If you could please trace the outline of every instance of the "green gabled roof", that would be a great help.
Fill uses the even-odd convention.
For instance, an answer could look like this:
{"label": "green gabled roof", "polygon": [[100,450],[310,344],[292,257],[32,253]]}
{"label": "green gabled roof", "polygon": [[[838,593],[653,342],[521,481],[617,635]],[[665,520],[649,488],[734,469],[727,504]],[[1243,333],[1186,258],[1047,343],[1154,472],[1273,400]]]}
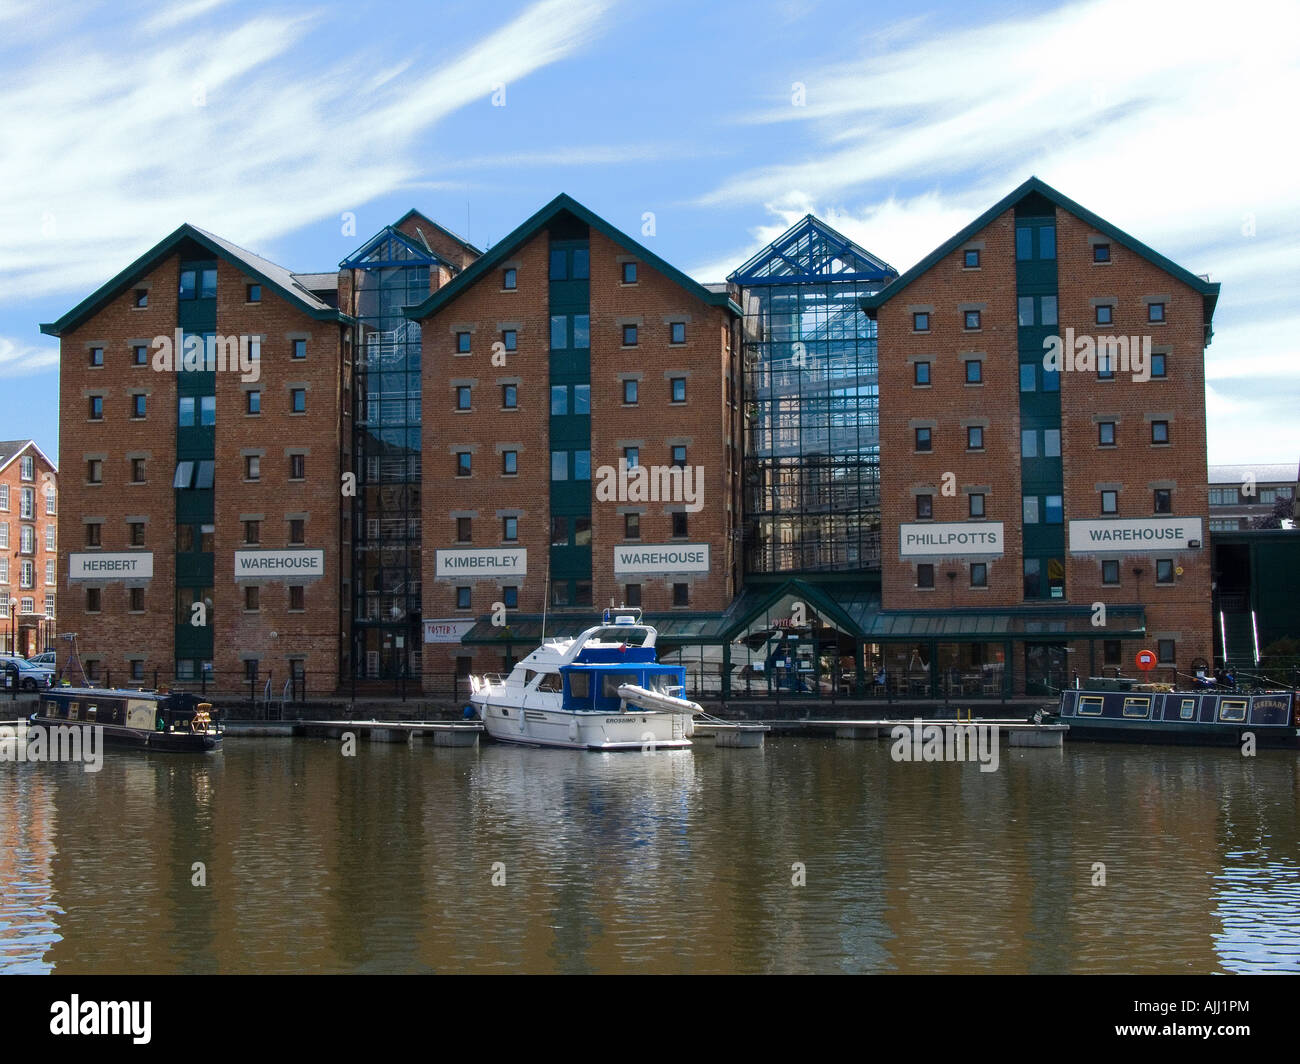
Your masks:
{"label": "green gabled roof", "polygon": [[406,316],[414,320],[424,319],[451,302],[485,275],[505,261],[524,243],[561,213],[567,212],[603,234],[643,262],[666,276],[704,303],[716,306],[725,306],[738,316],[743,312],[725,292],[715,292],[686,275],[566,194],[561,194],[525,221],[449,283],[419,304],[405,307]]}
{"label": "green gabled roof", "polygon": [[185,223],[55,322],[40,324],[41,333],[58,337],[75,328],[131,286],[159,260],[167,256],[185,240],[193,241],[210,252],[215,257],[225,260],[243,273],[280,293],[284,298],[314,318],[322,320],[347,320],[347,316],[317,297],[299,282],[290,271],[208,232]]}
{"label": "green gabled roof", "polygon": [[477,256],[481,256],[483,252],[469,241],[446,227],[437,222],[415,208],[411,208],[391,226],[396,230],[409,218],[413,216],[425,222]]}
{"label": "green gabled roof", "polygon": [[880,291],[862,299],[860,305],[869,315],[931,269],[936,263],[966,242],[1005,212],[1030,195],[1038,194],[1202,294],[1204,300],[1206,339],[1208,344],[1211,331],[1210,325],[1220,289],[1220,283],[1208,281],[1180,266],[1106,220],[1088,210],[1036,177],[1030,178]]}

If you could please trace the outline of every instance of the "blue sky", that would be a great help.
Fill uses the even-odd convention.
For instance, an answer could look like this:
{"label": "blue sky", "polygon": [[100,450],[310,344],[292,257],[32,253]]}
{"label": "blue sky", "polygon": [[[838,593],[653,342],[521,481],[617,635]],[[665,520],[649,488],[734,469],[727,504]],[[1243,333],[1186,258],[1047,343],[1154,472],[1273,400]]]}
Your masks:
{"label": "blue sky", "polygon": [[[1260,0],[1223,3],[1090,0],[1068,4],[845,2],[838,0],[568,0],[354,4],[182,0],[169,4],[0,1],[0,350],[0,438],[34,437],[46,453],[57,454],[57,342],[38,331],[184,221],[212,230],[296,271],[330,270],[369,235],[413,206],[485,247],[562,190],[636,236],[646,210],[655,214],[654,250],[701,280],[718,280],[804,213],[813,212],[902,270],[1033,173],[1223,289],[1207,359],[1210,462],[1286,461],[1300,457],[1300,300],[1300,189],[1285,108],[1300,97],[1300,37],[1293,3]],[[357,236],[342,235],[342,213],[356,213]]]}

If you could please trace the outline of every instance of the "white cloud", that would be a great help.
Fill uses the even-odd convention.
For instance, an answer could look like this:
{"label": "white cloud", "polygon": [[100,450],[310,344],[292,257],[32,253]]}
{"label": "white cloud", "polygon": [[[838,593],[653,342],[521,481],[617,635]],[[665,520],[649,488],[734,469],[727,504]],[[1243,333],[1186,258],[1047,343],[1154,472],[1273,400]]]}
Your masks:
{"label": "white cloud", "polygon": [[174,4],[145,21],[142,28],[149,32],[159,32],[172,29],[185,22],[195,19],[228,2],[228,0],[194,0],[186,4]]}
{"label": "white cloud", "polygon": [[57,367],[59,359],[59,349],[56,343],[45,346],[34,346],[20,343],[4,337],[0,336],[0,378],[21,376],[45,371]]}
{"label": "white cloud", "polygon": [[[480,40],[443,42],[454,58],[439,64],[430,57],[386,77],[374,76],[388,60],[368,54],[308,65],[310,34],[324,30],[320,13],[224,18],[199,37],[168,36],[139,49],[134,27],[87,35],[53,35],[35,50],[0,47],[6,76],[0,87],[0,112],[6,116],[6,152],[0,156],[0,292],[10,301],[93,288],[180,224],[189,221],[274,257],[271,241],[310,222],[327,219],[429,176],[418,154],[428,130],[467,104],[489,109],[494,84],[511,85],[583,48],[601,29],[610,0],[540,0]],[[421,27],[411,26],[406,41],[418,52]],[[187,18],[206,11],[194,3]]]}

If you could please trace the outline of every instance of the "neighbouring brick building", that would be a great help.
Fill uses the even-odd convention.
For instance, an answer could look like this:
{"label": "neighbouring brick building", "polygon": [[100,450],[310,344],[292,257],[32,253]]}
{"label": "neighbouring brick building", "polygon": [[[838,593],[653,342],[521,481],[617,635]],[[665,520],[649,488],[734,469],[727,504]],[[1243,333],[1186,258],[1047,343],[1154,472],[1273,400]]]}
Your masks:
{"label": "neighbouring brick building", "polygon": [[[1016,690],[1046,693],[1110,666],[1130,671],[1139,648],[1156,649],[1164,678],[1212,663],[1203,356],[1219,286],[1183,269],[1036,179],[1029,180],[863,305],[879,322],[883,537],[882,612],[875,629],[892,637],[883,644],[888,667],[925,685],[950,678],[972,686],[1007,671]],[[1060,338],[1073,362],[1047,361],[1053,337]],[[1123,337],[1124,343],[1105,348],[1104,337]]]}
{"label": "neighbouring brick building", "polygon": [[0,441],[0,633],[0,651],[27,657],[50,648],[56,633],[56,606],[58,469],[32,440]]}

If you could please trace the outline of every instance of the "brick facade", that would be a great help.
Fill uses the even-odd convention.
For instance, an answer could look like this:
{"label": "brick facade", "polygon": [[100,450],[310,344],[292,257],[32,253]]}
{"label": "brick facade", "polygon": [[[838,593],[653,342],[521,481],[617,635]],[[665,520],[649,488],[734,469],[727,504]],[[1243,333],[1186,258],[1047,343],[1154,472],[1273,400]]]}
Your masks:
{"label": "brick facade", "polygon": [[31,441],[15,441],[0,445],[0,634],[0,649],[26,657],[42,652],[57,633],[56,584],[48,579],[49,565],[57,560],[57,535],[52,545],[49,537],[55,535],[59,497],[58,470]]}

